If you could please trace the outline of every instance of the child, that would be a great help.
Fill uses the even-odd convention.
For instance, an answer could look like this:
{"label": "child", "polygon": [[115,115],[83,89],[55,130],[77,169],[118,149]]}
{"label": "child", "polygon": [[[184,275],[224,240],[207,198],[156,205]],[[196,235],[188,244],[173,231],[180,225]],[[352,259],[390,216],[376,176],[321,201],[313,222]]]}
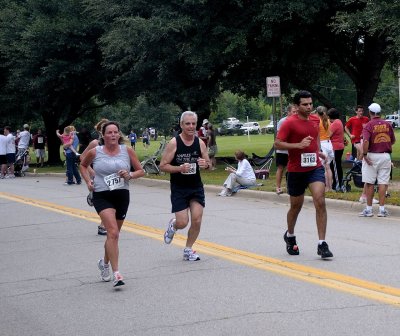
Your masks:
{"label": "child", "polygon": [[56,133],[62,142],[65,150],[65,148],[67,148],[71,149],[72,152],[75,153],[76,156],[80,156],[80,155],[76,150],[72,144],[73,143],[74,135],[75,135],[73,129],[72,131],[70,126],[68,126],[64,128],[64,130],[63,134],[60,134],[59,130],[56,130]]}

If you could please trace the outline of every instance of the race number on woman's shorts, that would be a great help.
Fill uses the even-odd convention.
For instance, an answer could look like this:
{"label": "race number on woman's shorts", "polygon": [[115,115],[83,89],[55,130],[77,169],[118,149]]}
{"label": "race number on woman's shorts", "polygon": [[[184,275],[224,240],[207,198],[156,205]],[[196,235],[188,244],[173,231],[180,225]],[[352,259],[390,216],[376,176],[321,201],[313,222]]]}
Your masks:
{"label": "race number on woman's shorts", "polygon": [[120,189],[120,188],[124,187],[125,181],[124,183],[124,179],[120,177],[117,173],[114,173],[110,175],[104,177],[104,181],[110,190]]}
{"label": "race number on woman's shorts", "polygon": [[316,153],[302,153],[301,156],[301,166],[304,167],[315,167],[317,164],[317,157]]}

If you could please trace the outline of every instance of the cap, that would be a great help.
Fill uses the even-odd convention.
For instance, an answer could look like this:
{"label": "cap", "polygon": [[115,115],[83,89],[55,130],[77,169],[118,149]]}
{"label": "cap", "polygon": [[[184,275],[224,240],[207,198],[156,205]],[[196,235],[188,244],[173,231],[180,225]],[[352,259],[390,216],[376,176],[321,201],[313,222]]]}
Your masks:
{"label": "cap", "polygon": [[372,103],[368,108],[371,112],[375,113],[379,113],[381,112],[381,108],[379,104],[375,103]]}
{"label": "cap", "polygon": [[209,123],[208,119],[204,119],[202,123],[202,125],[208,124]]}
{"label": "cap", "polygon": [[23,128],[29,128],[29,124],[25,124],[24,123]]}

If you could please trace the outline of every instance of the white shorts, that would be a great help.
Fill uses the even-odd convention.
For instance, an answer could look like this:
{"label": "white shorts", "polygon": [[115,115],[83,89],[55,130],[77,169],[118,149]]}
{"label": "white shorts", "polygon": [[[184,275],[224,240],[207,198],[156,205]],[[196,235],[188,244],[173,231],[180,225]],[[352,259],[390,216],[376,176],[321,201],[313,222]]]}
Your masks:
{"label": "white shorts", "polygon": [[372,161],[372,165],[368,165],[364,159],[362,165],[362,182],[370,184],[375,184],[376,180],[378,184],[388,185],[390,180],[391,164],[391,158],[389,153],[368,153],[367,157]]}
{"label": "white shorts", "polygon": [[333,161],[334,157],[334,153],[331,141],[329,140],[324,140],[320,141],[321,146],[321,150],[322,150],[326,157],[326,159],[325,160],[321,160],[324,165],[329,164]]}

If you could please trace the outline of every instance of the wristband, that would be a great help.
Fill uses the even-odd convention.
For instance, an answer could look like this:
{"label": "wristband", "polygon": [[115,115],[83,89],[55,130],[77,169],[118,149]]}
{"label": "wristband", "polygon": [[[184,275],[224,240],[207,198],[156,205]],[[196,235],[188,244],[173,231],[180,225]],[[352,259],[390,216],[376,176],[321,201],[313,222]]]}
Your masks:
{"label": "wristband", "polygon": [[363,156],[367,156],[368,153],[363,153]]}

